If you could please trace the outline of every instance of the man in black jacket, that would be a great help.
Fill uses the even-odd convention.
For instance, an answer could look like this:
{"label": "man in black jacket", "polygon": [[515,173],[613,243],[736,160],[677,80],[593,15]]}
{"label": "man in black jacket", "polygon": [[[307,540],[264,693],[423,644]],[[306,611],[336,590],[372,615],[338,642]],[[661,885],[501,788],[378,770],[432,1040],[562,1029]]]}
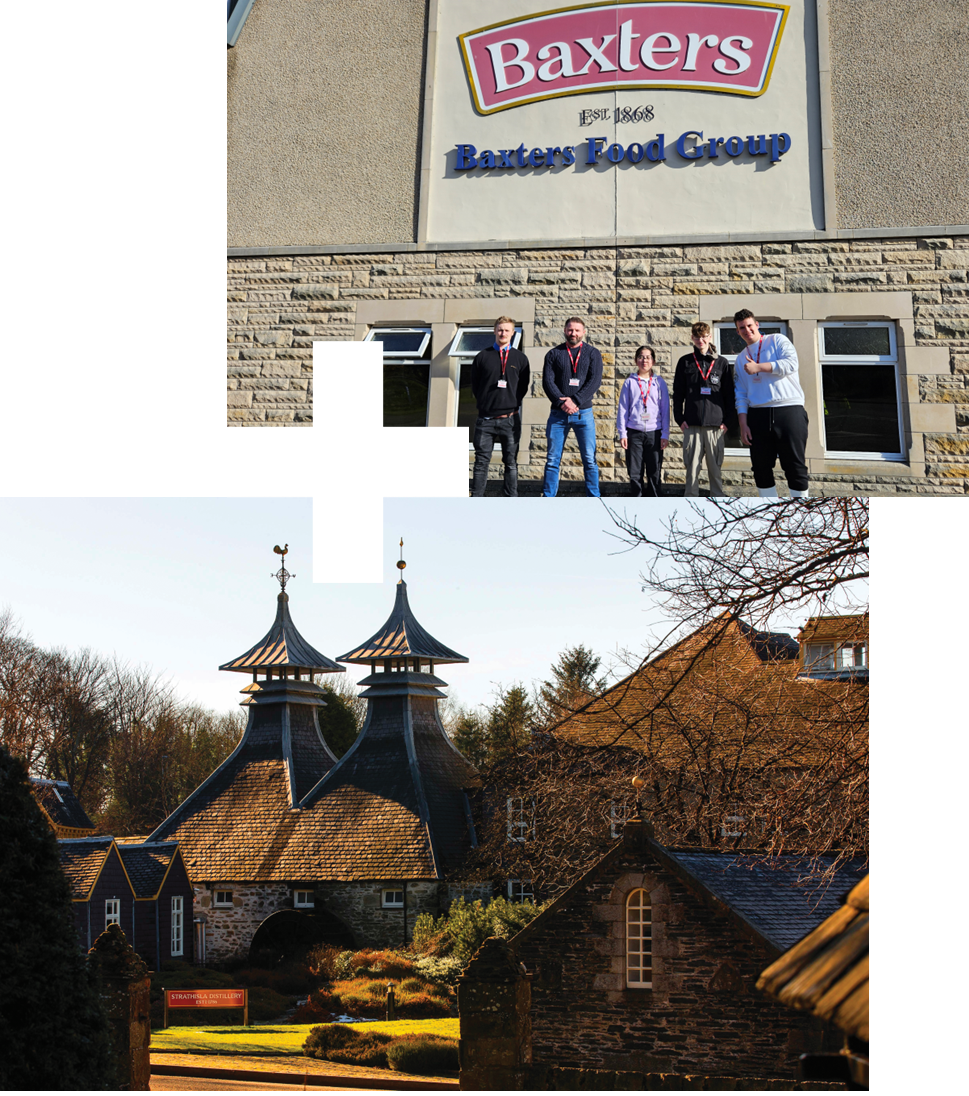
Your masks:
{"label": "man in black jacket", "polygon": [[543,388],[551,403],[550,414],[546,424],[547,452],[542,491],[543,497],[555,497],[558,489],[560,463],[569,429],[575,432],[583,465],[586,496],[596,497],[600,496],[598,468],[596,460],[596,432],[592,402],[602,382],[603,364],[598,349],[584,342],[587,326],[579,317],[571,317],[564,323],[565,342],[547,352],[543,370]]}
{"label": "man in black jacket", "polygon": [[720,471],[724,455],[725,437],[729,422],[735,414],[733,376],[730,365],[724,357],[711,352],[712,333],[708,324],[700,322],[692,325],[691,333],[694,350],[680,358],[676,366],[673,389],[674,420],[684,430],[683,456],[686,472],[685,496],[698,496],[700,466],[705,456],[710,485],[710,496],[724,495]]}
{"label": "man in black jacket", "polygon": [[515,322],[507,316],[502,316],[494,323],[495,341],[492,346],[478,353],[472,363],[471,386],[478,413],[473,436],[475,459],[471,496],[484,496],[489,465],[495,444],[500,442],[504,467],[504,496],[517,497],[517,456],[521,433],[520,407],[529,385],[529,363],[527,357],[510,345],[515,332]]}

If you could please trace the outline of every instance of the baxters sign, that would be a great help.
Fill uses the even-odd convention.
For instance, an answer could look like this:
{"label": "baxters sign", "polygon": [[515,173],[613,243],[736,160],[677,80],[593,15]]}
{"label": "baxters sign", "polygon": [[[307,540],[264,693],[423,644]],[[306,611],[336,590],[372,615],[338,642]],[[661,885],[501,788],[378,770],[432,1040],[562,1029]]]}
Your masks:
{"label": "baxters sign", "polygon": [[758,96],[766,90],[789,9],[787,5],[754,2],[736,3],[725,0],[685,0],[670,2],[650,1],[591,4],[532,15],[462,34],[459,40],[475,105],[482,115],[545,99],[594,91],[642,88],[670,88]]}

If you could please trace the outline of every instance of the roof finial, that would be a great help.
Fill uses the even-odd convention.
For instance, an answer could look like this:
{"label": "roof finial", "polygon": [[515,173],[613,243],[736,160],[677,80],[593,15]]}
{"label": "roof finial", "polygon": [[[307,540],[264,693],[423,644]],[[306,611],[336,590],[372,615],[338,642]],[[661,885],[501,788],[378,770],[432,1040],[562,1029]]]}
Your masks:
{"label": "roof finial", "polygon": [[406,567],[406,563],[403,559],[402,546],[403,548],[403,540],[401,537],[400,544],[400,550],[401,548],[400,556],[400,560],[396,563],[397,568],[401,571],[401,582],[403,577],[403,571]]}
{"label": "roof finial", "polygon": [[282,558],[282,564],[280,570],[276,572],[273,576],[279,581],[282,591],[285,592],[285,587],[288,580],[295,576],[286,570],[285,563],[285,556],[288,552],[288,542],[282,549],[276,544],[272,550]]}

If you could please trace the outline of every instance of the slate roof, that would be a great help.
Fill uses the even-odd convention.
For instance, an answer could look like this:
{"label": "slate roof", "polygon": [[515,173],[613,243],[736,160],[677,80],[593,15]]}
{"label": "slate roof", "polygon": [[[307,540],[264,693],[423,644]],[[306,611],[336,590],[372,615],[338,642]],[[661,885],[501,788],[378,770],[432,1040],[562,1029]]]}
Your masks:
{"label": "slate roof", "polygon": [[392,612],[385,624],[370,639],[337,659],[341,662],[366,664],[375,661],[411,658],[428,660],[434,663],[467,663],[469,658],[457,653],[434,638],[418,623],[409,606],[406,582],[401,578],[397,585],[395,604]]}
{"label": "slate roof", "polygon": [[156,896],[164,883],[165,877],[178,849],[177,842],[146,844],[122,844],[118,846],[121,858],[138,898],[150,898]]}
{"label": "slate roof", "polygon": [[65,781],[55,781],[31,777],[31,787],[35,797],[55,825],[71,828],[92,830],[96,827],[87,815],[69,783]]}
{"label": "slate roof", "polygon": [[[674,860],[712,895],[724,902],[776,948],[783,950],[793,945],[839,908],[845,892],[855,886],[865,874],[864,864],[859,860],[836,869],[831,882],[819,890],[810,883],[812,861],[808,858],[790,855],[775,856],[766,864],[761,856],[667,849],[667,855]],[[832,857],[821,857],[816,863],[827,869],[834,862]]]}
{"label": "slate roof", "polygon": [[867,741],[867,692],[862,681],[817,680],[800,676],[800,663],[791,638],[777,633],[760,633],[743,623],[720,617],[655,658],[551,729],[554,735],[588,747],[619,746],[648,752],[657,760],[674,766],[688,762],[702,740],[725,757],[740,749],[749,763],[803,765],[823,755],[831,734],[855,733],[859,748]]}
{"label": "slate roof", "polygon": [[833,1022],[850,1035],[869,1042],[869,879],[868,875],[849,892],[845,903],[764,971],[756,986],[791,1007],[809,1010],[820,1019]]}
{"label": "slate roof", "polygon": [[88,898],[113,844],[112,836],[102,836],[71,839],[59,839],[58,846],[61,866],[69,881],[74,899]]}
{"label": "slate roof", "polygon": [[345,672],[345,669],[316,650],[298,632],[291,618],[288,607],[289,596],[282,590],[277,599],[277,613],[271,629],[260,641],[243,654],[219,667],[220,670],[243,672],[263,672],[285,668],[317,672]]}

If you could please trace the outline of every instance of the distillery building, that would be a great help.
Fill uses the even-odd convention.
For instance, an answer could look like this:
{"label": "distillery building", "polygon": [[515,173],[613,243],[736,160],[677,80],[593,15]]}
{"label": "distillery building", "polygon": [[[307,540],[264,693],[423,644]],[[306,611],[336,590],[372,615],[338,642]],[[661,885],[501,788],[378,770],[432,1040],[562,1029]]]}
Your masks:
{"label": "distillery building", "polygon": [[[531,0],[327,0],[237,0],[229,16],[229,228],[228,420],[231,426],[306,426],[313,422],[313,363],[333,340],[379,341],[384,358],[383,423],[400,428],[470,427],[475,419],[469,364],[501,314],[516,320],[515,342],[532,362],[531,389],[522,406],[521,482],[541,480],[549,405],[541,386],[541,364],[571,315],[583,317],[606,368],[594,403],[603,483],[626,480],[615,424],[618,394],[640,344],[650,344],[668,383],[696,320],[710,323],[719,352],[732,359],[741,348],[732,315],[751,308],[765,332],[783,332],[795,346],[810,429],[806,453],[813,494],[963,494],[969,491],[969,178],[959,153],[969,138],[969,90],[955,44],[968,30],[965,6],[945,0],[800,0],[696,0],[569,3],[553,10]],[[729,434],[723,476],[728,493],[755,494],[748,452]],[[684,476],[675,425],[663,472],[674,492]],[[570,440],[563,465],[563,491],[583,481],[578,452]],[[368,394],[359,413],[378,415],[379,402]]]}

